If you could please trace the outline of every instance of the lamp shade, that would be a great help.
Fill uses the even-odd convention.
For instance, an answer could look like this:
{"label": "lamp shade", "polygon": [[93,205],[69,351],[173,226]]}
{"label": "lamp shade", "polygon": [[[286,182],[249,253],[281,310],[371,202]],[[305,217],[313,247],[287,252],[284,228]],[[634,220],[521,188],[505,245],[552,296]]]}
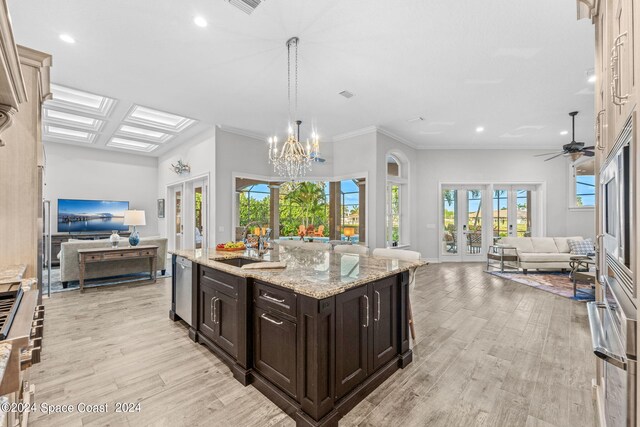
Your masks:
{"label": "lamp shade", "polygon": [[124,213],[124,218],[123,225],[131,225],[135,226],[146,225],[145,211],[141,210],[126,210]]}
{"label": "lamp shade", "polygon": [[354,236],[355,232],[355,229],[351,227],[345,227],[343,231],[343,233],[346,237],[350,237]]}

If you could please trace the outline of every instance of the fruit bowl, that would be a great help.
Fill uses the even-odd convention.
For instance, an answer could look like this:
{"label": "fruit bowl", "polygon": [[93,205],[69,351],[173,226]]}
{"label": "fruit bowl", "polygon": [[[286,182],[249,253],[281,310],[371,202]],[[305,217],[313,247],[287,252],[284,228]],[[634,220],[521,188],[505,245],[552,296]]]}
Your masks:
{"label": "fruit bowl", "polygon": [[225,243],[221,243],[217,245],[216,246],[216,250],[219,251],[230,251],[228,252],[237,251],[243,251],[247,248],[246,247],[243,242],[229,242]]}

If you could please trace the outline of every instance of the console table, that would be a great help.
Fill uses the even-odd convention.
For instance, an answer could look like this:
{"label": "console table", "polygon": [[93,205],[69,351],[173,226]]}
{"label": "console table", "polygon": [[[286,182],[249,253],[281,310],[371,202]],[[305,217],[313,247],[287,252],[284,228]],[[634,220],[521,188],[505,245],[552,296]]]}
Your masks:
{"label": "console table", "polygon": [[[94,240],[109,239],[111,232],[105,232],[103,233],[60,233],[51,235],[51,258],[52,266],[56,267],[60,265],[60,261],[57,257],[61,249],[61,244],[70,240],[70,239],[81,240]],[[129,237],[131,233],[127,231],[117,233],[122,237]],[[45,264],[46,260],[44,260]]]}
{"label": "console table", "polygon": [[104,248],[82,249],[78,249],[79,261],[79,281],[80,291],[84,293],[84,280],[86,264],[114,261],[118,261],[130,259],[149,258],[150,279],[154,284],[156,281],[156,259],[158,250],[158,246],[152,245],[140,245],[142,246],[128,247]]}

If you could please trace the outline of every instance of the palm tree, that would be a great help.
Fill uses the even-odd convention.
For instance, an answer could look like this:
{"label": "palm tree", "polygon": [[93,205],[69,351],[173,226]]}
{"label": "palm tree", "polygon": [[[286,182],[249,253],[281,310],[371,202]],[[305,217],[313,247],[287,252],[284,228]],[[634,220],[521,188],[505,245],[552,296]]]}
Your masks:
{"label": "palm tree", "polygon": [[324,183],[304,182],[294,184],[291,190],[286,196],[291,203],[298,205],[301,209],[303,224],[306,227],[314,221],[324,209],[325,202]]}

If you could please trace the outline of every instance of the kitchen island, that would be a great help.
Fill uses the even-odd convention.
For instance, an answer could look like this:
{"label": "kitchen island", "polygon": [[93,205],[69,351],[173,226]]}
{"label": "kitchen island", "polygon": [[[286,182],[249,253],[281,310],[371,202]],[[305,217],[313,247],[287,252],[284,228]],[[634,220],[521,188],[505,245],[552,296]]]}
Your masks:
{"label": "kitchen island", "polygon": [[[193,261],[192,302],[192,324],[189,334],[192,339],[206,346],[228,365],[235,378],[245,385],[251,384],[292,417],[298,426],[335,426],[342,417],[398,369],[407,366],[413,358],[409,345],[408,300],[410,271],[427,263],[420,261],[412,262],[277,245],[261,256],[251,248],[241,252],[198,251],[190,250],[172,252],[175,266],[176,255]],[[256,267],[259,262],[278,262],[287,268],[273,269],[252,269],[243,266],[248,264]],[[170,316],[177,321],[174,299]]]}

